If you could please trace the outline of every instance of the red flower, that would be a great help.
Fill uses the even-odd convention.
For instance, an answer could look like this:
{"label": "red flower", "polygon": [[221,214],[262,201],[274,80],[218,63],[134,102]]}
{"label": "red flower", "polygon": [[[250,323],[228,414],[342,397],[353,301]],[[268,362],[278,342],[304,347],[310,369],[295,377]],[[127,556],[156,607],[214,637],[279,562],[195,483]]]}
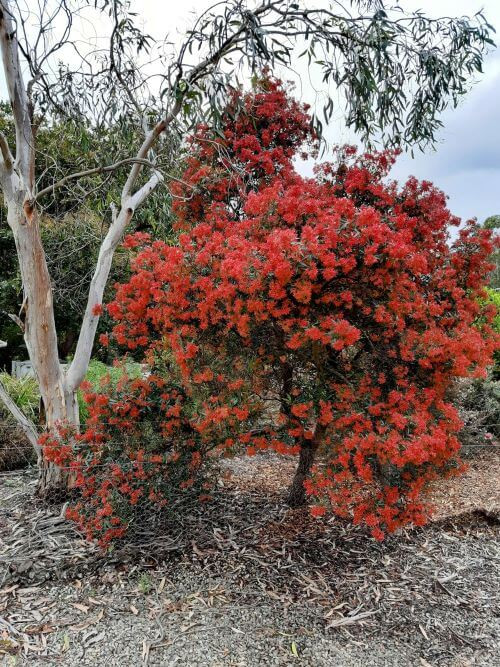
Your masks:
{"label": "red flower", "polygon": [[320,517],[325,515],[326,513],[326,508],[323,506],[319,505],[315,505],[310,508],[310,512],[313,517]]}
{"label": "red flower", "polygon": [[312,404],[310,403],[299,403],[291,406],[291,411],[294,416],[301,418],[307,418],[310,409]]}

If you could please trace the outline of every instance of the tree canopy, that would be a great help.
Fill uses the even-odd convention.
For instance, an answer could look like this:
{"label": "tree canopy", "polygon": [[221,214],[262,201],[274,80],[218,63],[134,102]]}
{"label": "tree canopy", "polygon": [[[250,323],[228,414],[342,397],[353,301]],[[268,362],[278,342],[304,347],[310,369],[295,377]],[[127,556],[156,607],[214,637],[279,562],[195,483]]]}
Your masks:
{"label": "tree canopy", "polygon": [[[390,3],[385,0],[349,0],[313,4],[297,0],[228,0],[216,3],[200,14],[178,50],[170,39],[156,40],[140,28],[136,8],[123,0],[60,0],[55,14],[46,2],[37,20],[42,38],[31,44],[26,31],[19,35],[19,44],[32,78],[30,92],[35,110],[92,121],[98,126],[131,116],[144,122],[173,113],[181,124],[199,122],[202,117],[216,124],[225,105],[227,89],[249,72],[258,73],[265,67],[293,68],[297,58],[305,58],[309,68],[317,69],[322,78],[322,93],[326,93],[324,107],[313,110],[311,120],[318,136],[336,109],[331,86],[343,92],[346,121],[366,143],[379,139],[384,145],[432,145],[442,112],[449,104],[455,105],[468,90],[473,76],[481,72],[484,53],[494,44],[491,38],[492,29],[482,12],[470,17],[429,17],[421,10],[407,10],[404,2]],[[50,70],[46,64],[56,57],[76,51],[71,35],[74,22],[95,7],[110,30],[109,47],[93,51],[89,48],[76,67],[60,64]],[[49,46],[45,35],[57,28],[56,19],[63,27],[60,38]],[[21,0],[13,4],[19,25],[25,28]],[[162,66],[155,73],[149,63],[158,59]]]}
{"label": "tree canopy", "polygon": [[[252,74],[258,77],[267,68],[293,68],[301,57],[309,70],[319,72],[326,95],[324,104],[311,114],[310,127],[315,139],[320,139],[335,107],[332,90],[341,94],[346,122],[368,144],[377,140],[390,147],[425,146],[433,143],[443,109],[457,103],[481,68],[484,55],[492,45],[492,29],[481,12],[470,18],[434,18],[379,0],[335,0],[313,4],[300,0],[221,0],[202,13],[178,45],[168,38],[154,39],[140,28],[141,20],[128,0],[48,0],[34,5],[29,0],[0,0],[0,40],[3,66],[13,123],[12,136],[0,131],[0,184],[18,256],[23,290],[23,306],[20,318],[26,346],[36,371],[49,429],[62,420],[78,425],[77,391],[90,362],[114,254],[136,213],[163,183],[172,194],[179,179],[178,166],[189,132],[202,121],[220,132],[228,95]],[[68,368],[60,366],[53,288],[41,231],[44,212],[63,209],[62,203],[68,190],[92,201],[95,177],[109,211],[87,293],[84,313],[79,323],[74,355]],[[88,136],[91,144],[82,147],[78,169],[69,174],[66,163],[51,165],[49,185],[40,184],[46,175],[40,168],[45,122],[52,130],[70,123],[80,141]],[[104,37],[82,44],[79,29],[85,21],[101,26]],[[54,466],[43,464],[41,488],[61,484],[61,472]],[[104,156],[89,149],[94,140],[110,147]],[[33,427],[26,431],[40,454]],[[105,189],[111,177],[118,183]]]}

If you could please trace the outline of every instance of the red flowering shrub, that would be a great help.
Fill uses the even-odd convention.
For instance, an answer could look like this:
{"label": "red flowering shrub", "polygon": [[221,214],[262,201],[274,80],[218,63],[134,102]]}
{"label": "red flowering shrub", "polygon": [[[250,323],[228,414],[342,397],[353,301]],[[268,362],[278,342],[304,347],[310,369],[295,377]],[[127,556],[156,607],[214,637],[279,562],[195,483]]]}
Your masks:
{"label": "red flowering shrub", "polygon": [[229,415],[215,416],[217,409],[212,401],[196,406],[164,362],[160,375],[152,374],[138,378],[131,378],[124,374],[114,386],[108,378],[99,392],[87,390],[85,398],[89,411],[85,431],[77,433],[61,426],[56,434],[46,434],[40,439],[47,459],[73,471],[72,484],[78,499],[67,509],[66,516],[75,521],[89,539],[96,539],[105,548],[116,538],[131,536],[144,529],[150,533],[157,527],[163,529],[168,516],[181,513],[190,501],[207,499],[211,485],[208,473],[212,462],[208,454],[214,443],[223,439],[226,418],[232,434],[235,428]]}
{"label": "red flowering shrub", "polygon": [[[406,523],[420,524],[426,519],[419,495],[430,479],[458,468],[460,420],[446,396],[455,377],[483,375],[498,341],[489,324],[495,312],[478,305],[488,268],[487,258],[492,249],[489,233],[469,222],[452,244],[447,229],[459,221],[448,212],[444,195],[428,183],[411,179],[401,188],[385,179],[396,155],[389,153],[357,155],[353,148],[339,148],[336,163],[319,166],[313,179],[298,176],[291,162],[306,145],[315,150],[306,109],[289,99],[279,82],[264,80],[253,94],[235,96],[229,103],[222,134],[215,135],[203,126],[193,139],[186,172],[175,188],[180,245],[174,247],[138,234],[127,239],[128,247],[137,249],[130,282],[119,286],[109,311],[115,321],[114,340],[132,350],[142,350],[151,366],[170,354],[178,370],[182,390],[197,407],[188,420],[202,438],[220,450],[243,444],[249,453],[268,448],[300,457],[289,503],[303,504],[307,492],[315,515],[321,515],[329,506],[338,514],[368,526],[376,539]],[[273,402],[279,410],[264,410],[263,406]]]}
{"label": "red flowering shrub", "polygon": [[[132,236],[127,244],[140,246],[129,283],[120,286],[109,311],[117,321],[113,336],[130,348],[143,347],[150,356],[165,348],[172,351],[186,383],[235,382],[233,368],[241,368],[240,381],[246,392],[237,406],[244,415],[257,409],[259,399],[273,397],[280,403],[279,415],[267,429],[239,434],[249,453],[269,446],[280,452],[299,453],[299,464],[289,500],[300,505],[306,490],[318,516],[330,505],[336,513],[366,524],[377,538],[405,523],[423,523],[425,516],[419,496],[426,483],[436,476],[458,468],[460,420],[446,396],[454,377],[483,375],[498,341],[489,325],[494,310],[479,308],[492,247],[489,234],[470,221],[451,244],[447,228],[459,221],[448,212],[444,195],[428,183],[411,179],[401,188],[385,179],[396,155],[389,153],[357,156],[354,148],[339,149],[336,163],[319,166],[313,180],[300,177],[291,162],[308,138],[313,145],[306,111],[288,98],[279,83],[266,81],[257,92],[241,97],[239,112],[231,100],[223,136],[214,136],[203,126],[192,141],[192,155],[176,195],[185,195],[175,207],[181,230],[178,248]],[[323,455],[310,474],[317,449]]]}

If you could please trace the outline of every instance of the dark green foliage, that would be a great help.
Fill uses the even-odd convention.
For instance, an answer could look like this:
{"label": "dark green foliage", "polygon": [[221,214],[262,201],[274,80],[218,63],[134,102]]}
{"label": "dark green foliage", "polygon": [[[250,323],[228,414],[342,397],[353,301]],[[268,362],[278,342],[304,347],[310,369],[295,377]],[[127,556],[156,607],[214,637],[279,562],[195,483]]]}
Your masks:
{"label": "dark green foliage", "polygon": [[[41,234],[54,289],[55,318],[59,337],[59,353],[62,360],[73,352],[86,304],[88,289],[102,240],[107,231],[111,218],[110,203],[120,201],[120,190],[126,177],[127,165],[112,174],[96,174],[57,188],[57,197],[50,193],[42,197]],[[126,147],[139,141],[132,126],[122,123],[112,129],[92,128],[71,119],[52,123],[41,123],[37,135],[36,171],[42,175],[39,180],[40,191],[67,175],[85,169],[108,163]],[[7,342],[7,347],[0,349],[0,368],[10,369],[10,360],[27,358],[22,331],[9,315],[18,315],[22,305],[23,295],[14,240],[6,219],[6,211],[2,203],[0,207],[0,340]],[[146,229],[159,238],[168,239],[171,234],[170,197],[165,189],[159,188],[148,199],[134,217],[134,229]],[[125,280],[128,269],[128,254],[123,250],[117,250],[108,286],[108,293],[112,291],[113,282]],[[0,104],[0,128],[13,146],[15,135],[9,105]],[[105,315],[100,322],[99,331],[106,330],[107,322]]]}
{"label": "dark green foliage", "polygon": [[21,332],[18,325],[10,318],[9,314],[17,314],[22,302],[22,289],[14,240],[10,229],[5,222],[5,210],[0,206],[0,340],[7,342],[7,347],[0,348],[0,369],[6,365],[7,361],[13,358],[25,358],[24,344]]}
{"label": "dark green foliage", "polygon": [[483,224],[484,228],[489,229],[499,229],[500,227],[500,215],[492,215],[487,218]]}

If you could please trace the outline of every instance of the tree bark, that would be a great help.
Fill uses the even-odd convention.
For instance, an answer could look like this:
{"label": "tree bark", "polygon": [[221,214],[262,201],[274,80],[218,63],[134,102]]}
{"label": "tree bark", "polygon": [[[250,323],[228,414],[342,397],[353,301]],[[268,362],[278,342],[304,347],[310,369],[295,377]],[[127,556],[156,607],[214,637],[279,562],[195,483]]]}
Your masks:
{"label": "tree bark", "polygon": [[[54,317],[51,282],[40,237],[38,215],[36,208],[31,209],[25,200],[21,205],[20,200],[24,193],[18,191],[15,196],[7,199],[8,221],[14,235],[24,291],[24,337],[29,356],[35,370],[44,407],[46,425],[47,429],[54,429],[58,423],[69,422],[74,425],[78,426],[78,406],[75,392],[68,387],[64,373],[59,362],[57,339]],[[67,486],[67,472],[42,457],[40,463],[41,471],[39,483],[39,493],[44,496],[55,491],[60,492]]]}
{"label": "tree bark", "polygon": [[302,440],[297,468],[292,482],[288,490],[287,503],[291,508],[297,508],[305,506],[307,501],[306,489],[304,484],[309,477],[312,468],[315,461],[317,451],[320,444],[325,429],[321,425],[317,424],[315,430],[313,440]]}

